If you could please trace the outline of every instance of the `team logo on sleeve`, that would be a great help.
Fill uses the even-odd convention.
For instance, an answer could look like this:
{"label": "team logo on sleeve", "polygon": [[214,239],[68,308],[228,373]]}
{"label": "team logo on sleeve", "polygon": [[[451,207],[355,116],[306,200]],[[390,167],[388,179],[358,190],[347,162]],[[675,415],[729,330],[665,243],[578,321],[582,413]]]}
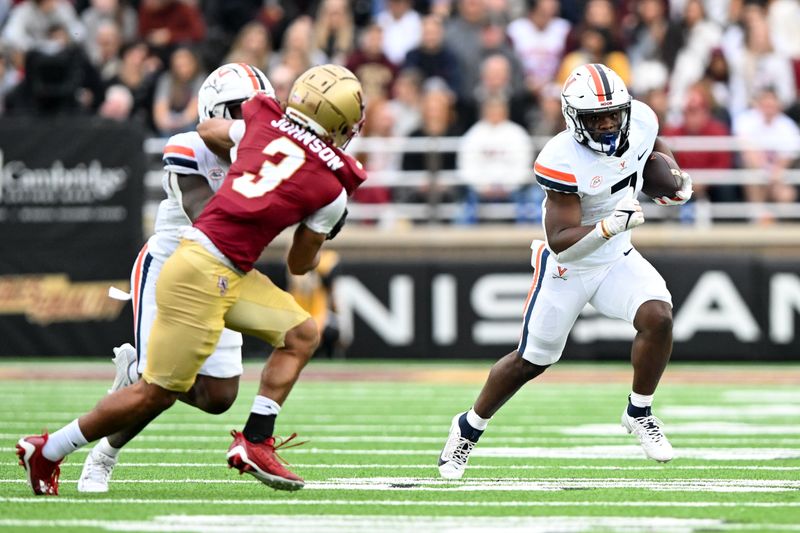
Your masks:
{"label": "team logo on sleeve", "polygon": [[568,269],[559,265],[558,264],[557,269],[558,274],[553,274],[552,277],[554,279],[561,279],[566,281],[568,279],[565,275]]}
{"label": "team logo on sleeve", "polygon": [[227,173],[226,171],[219,167],[215,167],[209,170],[208,178],[214,181],[218,181],[224,179]]}

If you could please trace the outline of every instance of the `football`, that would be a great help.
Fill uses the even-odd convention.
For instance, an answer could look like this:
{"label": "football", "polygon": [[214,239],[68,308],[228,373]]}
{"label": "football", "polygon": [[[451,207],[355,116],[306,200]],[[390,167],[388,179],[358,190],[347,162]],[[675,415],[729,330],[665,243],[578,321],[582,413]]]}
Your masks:
{"label": "football", "polygon": [[[664,153],[653,151],[646,162],[643,168],[643,183],[642,192],[651,198],[656,198],[664,196],[673,197],[680,188],[681,184],[680,175],[680,168],[674,160]],[[673,170],[679,171],[674,173]]]}

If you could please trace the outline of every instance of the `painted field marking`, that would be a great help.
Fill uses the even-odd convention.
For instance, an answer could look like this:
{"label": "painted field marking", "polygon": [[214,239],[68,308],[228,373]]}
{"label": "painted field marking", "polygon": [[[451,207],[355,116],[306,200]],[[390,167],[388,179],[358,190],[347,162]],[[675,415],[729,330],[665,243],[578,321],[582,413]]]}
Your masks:
{"label": "painted field marking", "polygon": [[266,523],[272,529],[292,531],[353,532],[393,531],[397,532],[440,531],[479,531],[484,530],[539,533],[558,531],[568,533],[578,533],[601,530],[637,533],[646,530],[667,533],[690,533],[694,531],[743,531],[777,525],[776,531],[798,531],[795,525],[767,524],[744,525],[740,524],[728,524],[719,519],[701,518],[586,516],[518,517],[439,516],[435,517],[384,515],[337,515],[333,516],[297,515],[160,515],[148,520],[72,520],[0,519],[0,526],[34,528],[51,527],[63,528],[90,527],[118,531],[132,531],[153,532],[180,531],[204,533],[211,531],[223,532],[262,533]]}
{"label": "painted field marking", "polygon": [[630,488],[659,491],[745,492],[779,492],[800,490],[800,480],[752,480],[730,479],[674,479],[582,478],[569,477],[559,478],[529,478],[522,480],[517,478],[497,479],[470,479],[457,482],[436,478],[372,477],[374,478],[335,478],[310,483],[314,488],[333,487],[338,489],[391,490],[401,488],[432,490],[438,489],[472,491],[489,490],[555,491],[575,489],[605,489]]}
{"label": "painted field marking", "polygon": [[[367,505],[399,507],[464,507],[465,500],[406,500],[394,498],[388,499],[277,499],[273,497],[269,499],[225,499],[137,498],[87,498],[63,496],[48,498],[30,496],[32,497],[0,497],[0,503],[19,504],[59,505],[89,504],[94,505],[147,505],[152,504],[187,505],[276,506],[288,505],[293,506],[313,506],[334,505],[338,506]],[[469,507],[497,508],[578,507],[617,507],[626,508],[630,507],[679,508],[800,508],[800,501],[762,502],[743,501],[739,502],[721,501],[699,501],[695,500],[683,502],[671,501],[534,501],[527,500],[517,501],[491,501],[469,500]]]}
{"label": "painted field marking", "polygon": [[746,389],[742,390],[728,390],[723,392],[722,397],[725,401],[750,403],[759,404],[775,404],[800,403],[800,392],[793,390],[752,389]]}
{"label": "painted field marking", "polygon": [[[724,435],[728,436],[800,435],[800,424],[775,425],[771,424],[752,424],[729,422],[692,422],[680,424],[666,424],[665,429],[666,435]],[[355,432],[367,436],[374,432],[378,436],[396,435],[400,438],[411,436],[446,435],[446,427],[419,424],[399,425],[382,423],[368,424],[299,424],[291,423],[292,431],[316,434],[339,433],[346,434]],[[492,429],[493,436],[524,435],[534,432],[538,434],[560,434],[572,436],[626,436],[626,431],[618,423],[600,423],[598,424],[579,424],[568,426],[559,425],[515,426],[498,425]],[[17,434],[1,433],[0,438],[16,438]],[[196,437],[189,435],[170,436],[176,440]],[[230,424],[219,425],[220,431],[224,428],[230,429]]]}
{"label": "painted field marking", "polygon": [[[667,435],[689,434],[687,435],[702,434],[729,435],[800,435],[800,425],[791,424],[783,425],[734,423],[730,422],[696,422],[698,423],[666,424],[664,430]],[[582,424],[569,427],[562,427],[555,431],[567,435],[613,435],[625,431],[620,424]],[[536,430],[550,431],[543,426]]]}
{"label": "painted field marking", "polygon": [[[481,439],[482,445],[521,444],[588,445],[605,445],[614,446],[623,441],[630,442],[632,437],[624,433],[611,436],[597,436],[593,435],[561,437],[516,437],[486,436]],[[782,445],[800,447],[800,438],[770,438],[748,437],[736,438],[722,437],[694,438],[676,437],[672,442],[681,446],[700,445],[720,447],[749,445],[750,446],[762,444],[771,446]],[[222,432],[216,436],[190,434],[182,435],[157,435],[146,433],[135,438],[137,442],[169,443],[182,442],[202,442],[226,444],[230,443],[230,435]],[[311,444],[326,443],[374,443],[379,444],[396,443],[400,440],[394,436],[362,436],[300,435]],[[443,444],[445,437],[441,436],[433,437],[406,436],[402,440],[402,444]],[[17,433],[1,433],[0,439],[17,440],[24,432]]]}
{"label": "painted field marking", "polygon": [[707,405],[675,406],[665,406],[659,408],[659,414],[667,418],[701,419],[710,420],[725,418],[737,419],[744,418],[752,418],[761,419],[773,417],[800,417],[800,405],[782,404],[760,404],[756,405],[736,406],[711,406]]}
{"label": "painted field marking", "polygon": [[[782,466],[736,465],[725,466],[719,465],[683,465],[635,466],[587,465],[535,465],[500,464],[496,465],[469,465],[469,470],[489,470],[512,469],[516,471],[521,470],[575,470],[598,471],[656,471],[660,472],[671,471],[715,471],[790,472],[800,471],[800,466]],[[294,463],[290,465],[295,468],[316,469],[414,469],[432,470],[438,467],[433,463],[423,464],[393,464],[389,463],[373,464],[332,464]],[[124,468],[145,468],[149,467],[166,468],[207,468],[211,467],[228,468],[227,464],[223,461],[209,462],[126,462],[122,461],[116,464],[115,469]],[[82,468],[83,464],[78,462],[66,462],[61,465],[62,471],[71,468]],[[18,462],[0,462],[0,466],[18,466]]]}
{"label": "painted field marking", "polygon": [[[471,457],[505,458],[583,459],[644,460],[644,453],[638,445],[616,446],[541,447],[477,447]],[[685,448],[681,447],[675,450],[677,458],[713,461],[739,461],[793,459],[800,459],[800,448]],[[437,457],[442,449],[346,449],[299,447],[287,452],[286,457],[302,455],[415,456]],[[193,453],[218,454],[220,450],[197,448],[126,448],[126,453],[183,455]],[[85,447],[75,453],[88,453],[91,448]]]}
{"label": "painted field marking", "polygon": [[[457,482],[435,478],[377,477],[373,478],[333,478],[328,480],[307,482],[303,490],[325,490],[416,491],[423,492],[438,491],[451,492],[506,491],[547,492],[581,489],[635,489],[662,492],[702,492],[725,493],[795,492],[800,490],[800,481],[790,480],[693,479],[651,479],[605,478],[567,478],[485,479],[475,478]],[[249,479],[207,479],[186,478],[182,479],[136,479],[114,480],[114,484],[154,485],[173,484],[231,484],[254,483]],[[0,480],[0,484],[28,484],[26,479]],[[64,479],[62,483],[75,483],[78,481]]]}
{"label": "painted field marking", "polygon": [[[525,448],[499,447],[476,447],[471,456],[478,457],[555,458],[572,459],[587,458],[600,459],[643,458],[644,452],[638,445],[627,446],[594,446],[551,448],[529,447]],[[800,459],[800,448],[700,448],[678,447],[674,450],[676,458],[729,461],[791,459]]]}

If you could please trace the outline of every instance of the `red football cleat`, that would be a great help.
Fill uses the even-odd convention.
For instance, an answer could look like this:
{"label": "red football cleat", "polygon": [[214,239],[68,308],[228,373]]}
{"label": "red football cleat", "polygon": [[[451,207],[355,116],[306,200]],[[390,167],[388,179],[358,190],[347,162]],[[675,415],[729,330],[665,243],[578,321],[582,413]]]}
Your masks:
{"label": "red football cleat", "polygon": [[49,437],[47,433],[41,435],[25,437],[19,440],[16,446],[19,463],[26,471],[28,481],[35,495],[58,495],[58,484],[61,460],[54,462],[49,460],[43,456],[42,450]]}
{"label": "red football cleat", "polygon": [[291,491],[303,488],[304,480],[284,467],[287,462],[276,453],[277,449],[284,447],[288,448],[304,444],[300,442],[289,446],[284,446],[297,436],[296,432],[286,439],[280,441],[276,446],[276,437],[271,437],[260,443],[253,443],[247,440],[241,432],[234,430],[230,434],[235,438],[229,449],[227,455],[229,467],[236,468],[241,474],[246,472],[252,475],[265,484],[277,490],[287,490]]}

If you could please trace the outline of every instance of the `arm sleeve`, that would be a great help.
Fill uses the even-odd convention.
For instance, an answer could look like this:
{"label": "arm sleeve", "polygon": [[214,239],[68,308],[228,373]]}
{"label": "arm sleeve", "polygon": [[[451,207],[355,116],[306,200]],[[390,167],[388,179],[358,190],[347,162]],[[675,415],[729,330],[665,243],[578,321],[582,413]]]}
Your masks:
{"label": "arm sleeve", "polygon": [[571,263],[589,255],[598,249],[608,241],[603,235],[601,221],[595,225],[595,229],[588,233],[581,239],[563,251],[555,255],[558,261],[562,263]]}
{"label": "arm sleeve", "polygon": [[346,207],[347,199],[347,195],[344,188],[337,197],[337,198],[308,217],[302,223],[316,233],[326,234],[330,232],[341,217]]}
{"label": "arm sleeve", "polygon": [[235,120],[229,129],[229,137],[232,142],[236,145],[240,143],[245,133],[246,129],[245,120],[239,119]]}

